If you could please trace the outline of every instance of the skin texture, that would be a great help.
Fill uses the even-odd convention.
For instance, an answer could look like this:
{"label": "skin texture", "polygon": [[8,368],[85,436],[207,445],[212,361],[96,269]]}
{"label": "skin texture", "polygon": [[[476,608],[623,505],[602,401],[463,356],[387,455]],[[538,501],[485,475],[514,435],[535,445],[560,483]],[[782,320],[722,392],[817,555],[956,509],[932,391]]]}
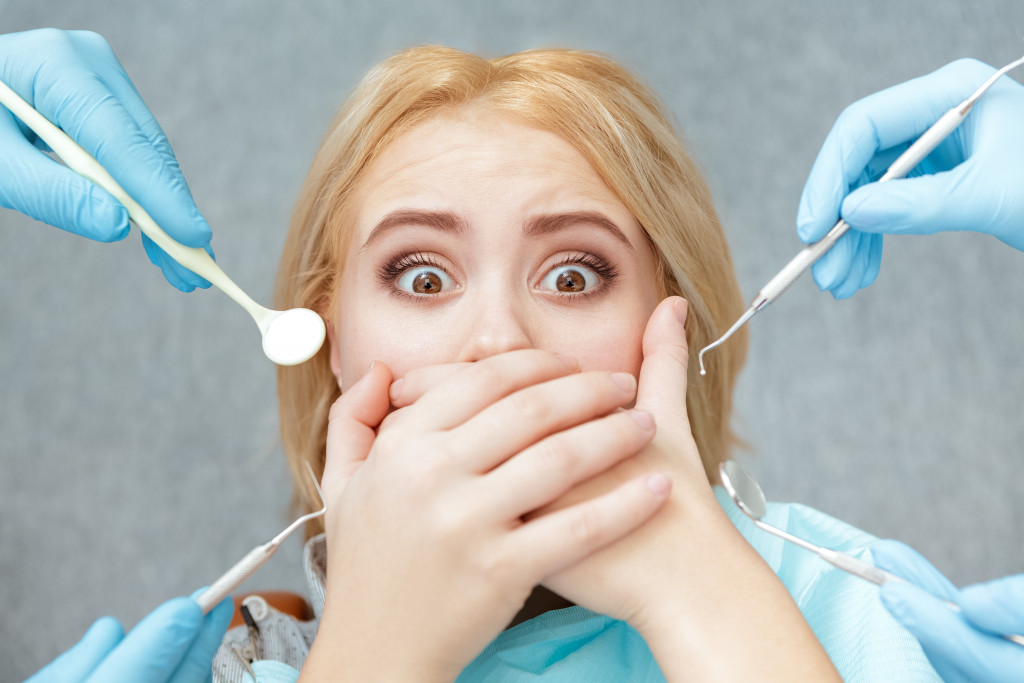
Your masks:
{"label": "skin texture", "polygon": [[[350,249],[341,281],[336,333],[336,371],[343,391],[361,377],[372,360],[383,360],[399,378],[413,368],[450,362],[470,362],[515,349],[538,348],[578,358],[582,370],[617,370],[638,374],[641,358],[639,337],[658,300],[653,274],[654,260],[639,224],[576,150],[550,133],[471,110],[429,120],[408,133],[377,160],[362,183],[355,223],[354,248]],[[450,294],[443,291],[430,301],[411,301],[380,285],[375,273],[391,256],[409,249],[430,253],[435,262],[446,267],[455,284]],[[591,252],[612,263],[620,273],[592,296],[572,298],[542,288],[540,280],[565,257]],[[373,227],[388,213],[405,209],[454,212],[470,227],[464,237],[412,224],[399,226],[360,249]],[[592,224],[578,223],[548,235],[525,239],[522,227],[534,216],[583,211],[599,212],[612,221],[630,241],[628,246]]]}
{"label": "skin texture", "polygon": [[[332,366],[344,393],[331,410],[323,488],[327,497],[328,572],[326,608],[301,680],[452,680],[510,621],[539,582],[589,608],[626,620],[641,632],[670,680],[837,680],[830,663],[777,578],[729,523],[707,482],[686,416],[686,302],[676,296],[658,303],[652,254],[640,226],[582,156],[559,137],[472,107],[432,118],[397,138],[368,169],[356,195],[353,236],[339,285],[335,324],[329,328]],[[746,644],[748,658],[726,657],[739,639]],[[568,215],[564,218],[538,230],[538,216]],[[558,291],[567,282],[583,291]]]}

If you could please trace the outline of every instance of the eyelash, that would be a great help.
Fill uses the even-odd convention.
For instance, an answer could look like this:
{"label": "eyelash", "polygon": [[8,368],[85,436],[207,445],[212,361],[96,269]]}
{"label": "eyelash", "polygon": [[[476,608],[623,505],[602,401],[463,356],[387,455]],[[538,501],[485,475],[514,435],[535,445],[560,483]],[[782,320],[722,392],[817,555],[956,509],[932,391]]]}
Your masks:
{"label": "eyelash", "polygon": [[[607,285],[619,275],[618,270],[607,260],[591,253],[578,252],[567,257],[552,265],[548,271],[564,266],[575,265],[585,266],[595,272],[602,280],[601,286],[594,290],[580,293],[554,292],[556,296],[563,298],[587,299],[603,292]],[[381,265],[377,271],[378,281],[385,287],[393,285],[407,270],[419,267],[430,267],[449,272],[438,260],[428,254],[418,253],[403,254]],[[391,291],[397,295],[419,300],[425,297],[406,292],[394,287]]]}
{"label": "eyelash", "polygon": [[421,253],[411,253],[401,255],[385,263],[378,268],[378,279],[382,285],[388,285],[396,281],[407,270],[418,267],[432,267],[447,272],[446,268],[429,255]]}
{"label": "eyelash", "polygon": [[601,279],[600,285],[595,289],[578,293],[560,292],[551,292],[559,298],[572,298],[581,301],[585,301],[593,297],[604,293],[607,287],[619,274],[618,270],[609,262],[603,258],[591,253],[578,252],[567,257],[552,265],[548,272],[557,268],[565,266],[578,265],[584,266],[595,272]]}

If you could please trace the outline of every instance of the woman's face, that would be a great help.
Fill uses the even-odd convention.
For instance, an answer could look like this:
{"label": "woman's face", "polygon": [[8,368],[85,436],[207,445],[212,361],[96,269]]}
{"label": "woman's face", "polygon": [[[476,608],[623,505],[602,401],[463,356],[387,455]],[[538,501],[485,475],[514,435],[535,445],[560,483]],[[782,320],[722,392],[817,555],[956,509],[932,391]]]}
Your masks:
{"label": "woman's face", "polygon": [[368,169],[353,197],[354,230],[339,286],[336,325],[331,334],[332,366],[343,391],[359,379],[373,360],[386,362],[396,378],[423,365],[474,361],[509,350],[537,348],[578,357],[582,370],[640,371],[642,330],[658,301],[653,255],[640,225],[580,153],[556,135],[527,126],[483,108],[472,108],[433,117],[397,138]]}

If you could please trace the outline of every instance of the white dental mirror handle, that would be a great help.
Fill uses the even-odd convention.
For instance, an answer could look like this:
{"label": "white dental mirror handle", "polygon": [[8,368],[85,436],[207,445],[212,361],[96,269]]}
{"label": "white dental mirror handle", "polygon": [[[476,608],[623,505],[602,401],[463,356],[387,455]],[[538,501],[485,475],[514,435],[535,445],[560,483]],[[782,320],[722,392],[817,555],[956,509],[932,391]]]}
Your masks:
{"label": "white dental mirror handle", "polygon": [[46,143],[70,169],[106,190],[125,206],[130,217],[142,231],[178,263],[206,279],[230,297],[250,314],[264,334],[270,321],[266,320],[271,311],[258,304],[233,282],[203,249],[184,246],[165,233],[149,215],[116,181],[101,164],[64,132],[36,110],[0,80],[0,102]]}

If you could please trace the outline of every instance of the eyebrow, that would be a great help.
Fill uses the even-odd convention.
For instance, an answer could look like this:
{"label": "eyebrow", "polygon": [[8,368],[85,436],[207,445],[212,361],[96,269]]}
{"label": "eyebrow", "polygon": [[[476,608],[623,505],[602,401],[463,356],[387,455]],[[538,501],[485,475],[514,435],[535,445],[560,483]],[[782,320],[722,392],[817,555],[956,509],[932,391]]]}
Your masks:
{"label": "eyebrow", "polygon": [[448,212],[413,210],[407,210],[403,209],[389,213],[376,224],[363,244],[361,249],[366,249],[372,242],[378,239],[384,234],[400,226],[417,225],[431,228],[445,233],[463,234],[468,231],[468,226],[456,213]]}
{"label": "eyebrow", "polygon": [[529,220],[524,231],[526,236],[534,236],[550,234],[580,224],[589,224],[602,229],[627,246],[630,250],[635,252],[635,248],[621,229],[612,221],[601,213],[589,211],[574,212],[551,214],[546,214],[534,217]]}
{"label": "eyebrow", "polygon": [[[390,213],[383,217],[371,231],[360,249],[365,249],[373,242],[389,231],[402,226],[418,225],[447,233],[459,235],[467,233],[470,228],[461,217],[451,212],[402,209]],[[590,211],[579,211],[566,213],[544,214],[529,218],[523,233],[528,237],[532,237],[551,234],[581,224],[589,224],[602,229],[633,251],[635,248],[620,228],[612,221],[601,213]]]}

